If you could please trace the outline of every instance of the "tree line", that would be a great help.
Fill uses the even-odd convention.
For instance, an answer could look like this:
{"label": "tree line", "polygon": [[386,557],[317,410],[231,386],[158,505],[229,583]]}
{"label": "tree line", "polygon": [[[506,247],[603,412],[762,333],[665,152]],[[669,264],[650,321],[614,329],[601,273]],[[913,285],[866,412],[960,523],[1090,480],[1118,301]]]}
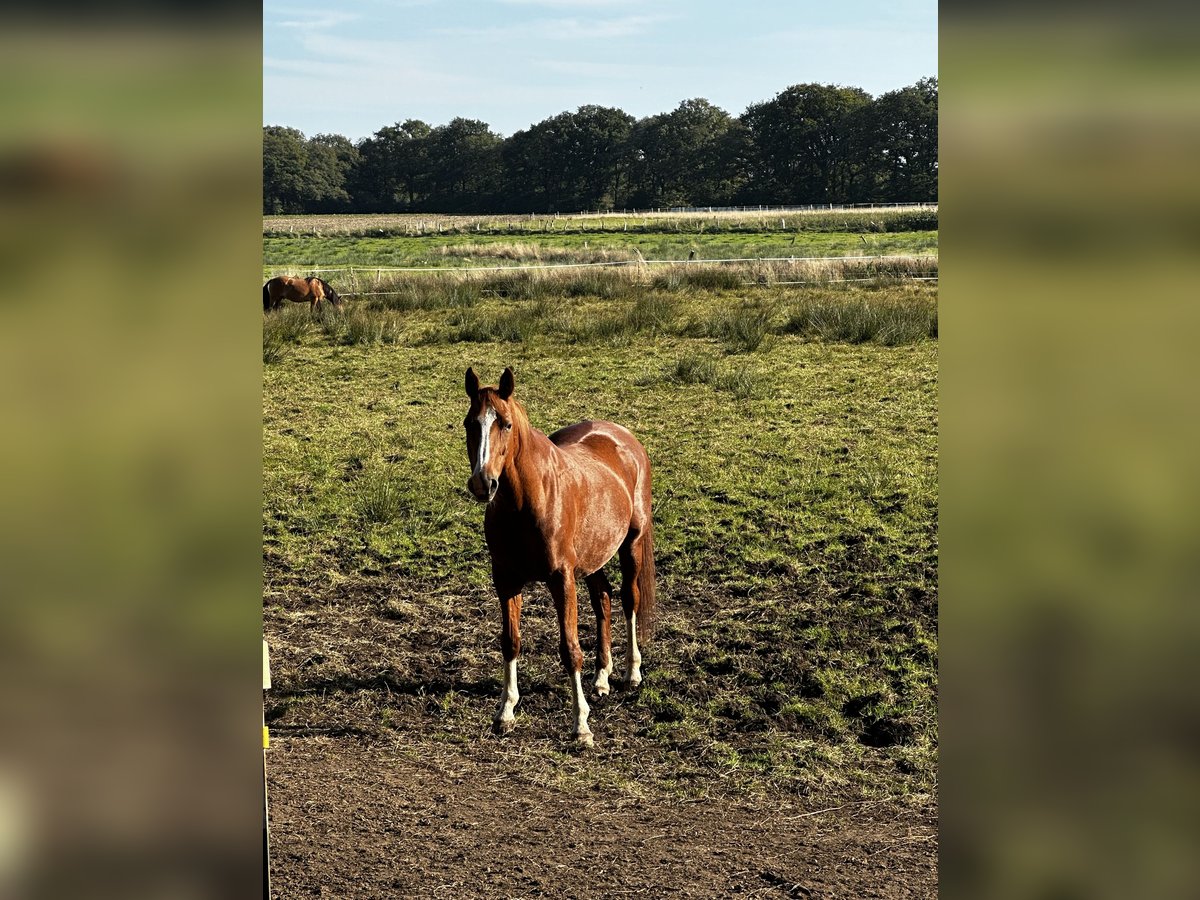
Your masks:
{"label": "tree line", "polygon": [[296,129],[269,125],[263,128],[263,213],[412,212],[475,213],[570,212],[588,209],[925,201],[937,200],[938,152],[938,80],[928,78],[875,98],[858,88],[813,84],[797,84],[733,117],[704,99],[687,99],[671,112],[638,119],[617,108],[588,105],[549,118],[505,138],[477,119],[457,118],[436,127],[414,118],[384,128],[355,143],[336,133],[306,137]]}

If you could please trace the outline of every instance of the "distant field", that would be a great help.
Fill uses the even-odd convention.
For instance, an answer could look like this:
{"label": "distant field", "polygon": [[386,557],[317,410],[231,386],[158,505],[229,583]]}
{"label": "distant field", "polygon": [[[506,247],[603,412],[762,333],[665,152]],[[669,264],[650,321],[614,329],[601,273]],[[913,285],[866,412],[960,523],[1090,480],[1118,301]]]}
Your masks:
{"label": "distant field", "polygon": [[[445,229],[417,231],[401,222],[430,224],[418,217],[331,217],[342,225],[326,231],[315,224],[327,219],[309,217],[296,219],[291,231],[281,231],[278,219],[268,219],[264,239],[264,278],[277,274],[319,272],[343,294],[396,308],[404,294],[459,291],[510,296],[523,290],[509,282],[493,283],[486,270],[503,268],[544,269],[590,266],[597,268],[541,272],[527,277],[553,281],[550,287],[568,296],[611,295],[633,286],[662,287],[669,282],[684,286],[733,287],[749,283],[762,285],[838,281],[868,277],[929,278],[938,275],[936,210],[791,214],[801,225],[755,227],[754,219],[728,218],[735,227],[714,228],[712,221],[698,214],[660,215],[629,231],[593,229],[596,222],[608,224],[613,217],[564,219],[448,218]],[[473,271],[465,277],[439,275],[441,288],[431,288],[433,275],[387,272],[389,268]],[[705,260],[729,261],[773,259],[770,263],[705,264]],[[386,228],[361,228],[366,218],[388,223]],[[662,268],[663,262],[686,264],[686,268]],[[437,304],[426,297],[415,305]],[[459,297],[447,305],[462,305]]]}
{"label": "distant field", "polygon": [[495,234],[518,235],[582,233],[686,233],[707,234],[732,230],[750,233],[793,232],[834,232],[863,233],[897,231],[936,231],[938,227],[938,207],[917,206],[856,209],[850,210],[670,212],[616,212],[603,214],[463,216],[428,214],[368,214],[280,216],[264,216],[264,234],[375,235]]}
{"label": "distant field", "polygon": [[[462,373],[471,364],[491,382],[510,364],[534,425],[548,431],[585,417],[610,418],[632,427],[652,454],[662,626],[647,653],[646,679],[638,693],[617,695],[593,710],[596,753],[580,758],[565,743],[567,690],[558,665],[552,607],[543,588],[528,594],[517,733],[493,751],[531,782],[571,787],[602,777],[637,795],[887,798],[928,803],[936,781],[937,617],[937,298],[936,275],[937,231],[864,232],[513,235],[264,237],[266,261],[467,264],[474,262],[625,258],[637,249],[673,256],[774,255],[794,246],[839,256],[876,239],[925,260],[887,270],[859,267],[863,282],[833,283],[850,270],[840,268],[814,287],[784,285],[776,270],[714,266],[441,276],[396,274],[339,316],[291,308],[264,319],[264,616],[277,667],[267,714],[280,734],[343,735],[473,753],[485,737],[500,687],[496,608],[481,533],[482,510],[465,496]],[[580,618],[586,648],[593,626],[587,609]]]}
{"label": "distant field", "polygon": [[347,266],[366,268],[377,266],[458,267],[625,261],[637,260],[639,254],[646,260],[686,260],[693,252],[698,258],[713,259],[776,257],[807,257],[912,254],[933,255],[937,253],[937,231],[907,231],[882,233],[788,232],[650,233],[596,233],[542,234],[524,237],[510,235],[378,236],[271,234],[264,238],[264,275],[306,271],[320,267]]}

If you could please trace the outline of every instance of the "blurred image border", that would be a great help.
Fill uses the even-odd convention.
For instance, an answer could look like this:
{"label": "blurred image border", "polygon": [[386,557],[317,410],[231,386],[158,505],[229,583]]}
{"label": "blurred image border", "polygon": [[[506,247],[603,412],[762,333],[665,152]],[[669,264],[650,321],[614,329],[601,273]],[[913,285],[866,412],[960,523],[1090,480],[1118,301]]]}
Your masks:
{"label": "blurred image border", "polygon": [[1164,7],[943,9],[940,23],[942,275],[941,517],[942,579],[940,741],[942,834],[941,887],[947,896],[1193,896],[1200,884],[1197,856],[1195,734],[1197,715],[1197,491],[1194,335],[1199,324],[1194,274],[1200,189],[1193,163],[1200,155],[1200,66],[1195,13]]}

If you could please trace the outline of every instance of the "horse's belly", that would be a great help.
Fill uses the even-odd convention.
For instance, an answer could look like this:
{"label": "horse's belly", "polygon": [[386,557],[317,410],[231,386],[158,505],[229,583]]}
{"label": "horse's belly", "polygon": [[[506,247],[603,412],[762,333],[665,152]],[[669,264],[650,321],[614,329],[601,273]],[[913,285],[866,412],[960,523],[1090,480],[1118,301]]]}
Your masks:
{"label": "horse's belly", "polygon": [[625,486],[614,476],[605,484],[590,485],[582,503],[580,528],[576,532],[575,549],[577,568],[585,574],[590,574],[602,568],[616,553],[629,531],[632,514],[632,500]]}

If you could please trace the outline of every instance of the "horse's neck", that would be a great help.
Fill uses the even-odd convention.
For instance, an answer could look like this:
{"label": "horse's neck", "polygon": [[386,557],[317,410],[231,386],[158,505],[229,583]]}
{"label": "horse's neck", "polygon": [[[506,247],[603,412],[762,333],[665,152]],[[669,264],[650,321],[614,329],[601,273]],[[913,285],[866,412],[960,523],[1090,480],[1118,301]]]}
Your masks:
{"label": "horse's neck", "polygon": [[554,464],[553,456],[555,447],[544,434],[531,426],[523,408],[518,407],[518,411],[513,417],[513,437],[515,441],[506,461],[503,476],[514,505],[519,509],[533,508],[543,502],[543,477],[548,467]]}

